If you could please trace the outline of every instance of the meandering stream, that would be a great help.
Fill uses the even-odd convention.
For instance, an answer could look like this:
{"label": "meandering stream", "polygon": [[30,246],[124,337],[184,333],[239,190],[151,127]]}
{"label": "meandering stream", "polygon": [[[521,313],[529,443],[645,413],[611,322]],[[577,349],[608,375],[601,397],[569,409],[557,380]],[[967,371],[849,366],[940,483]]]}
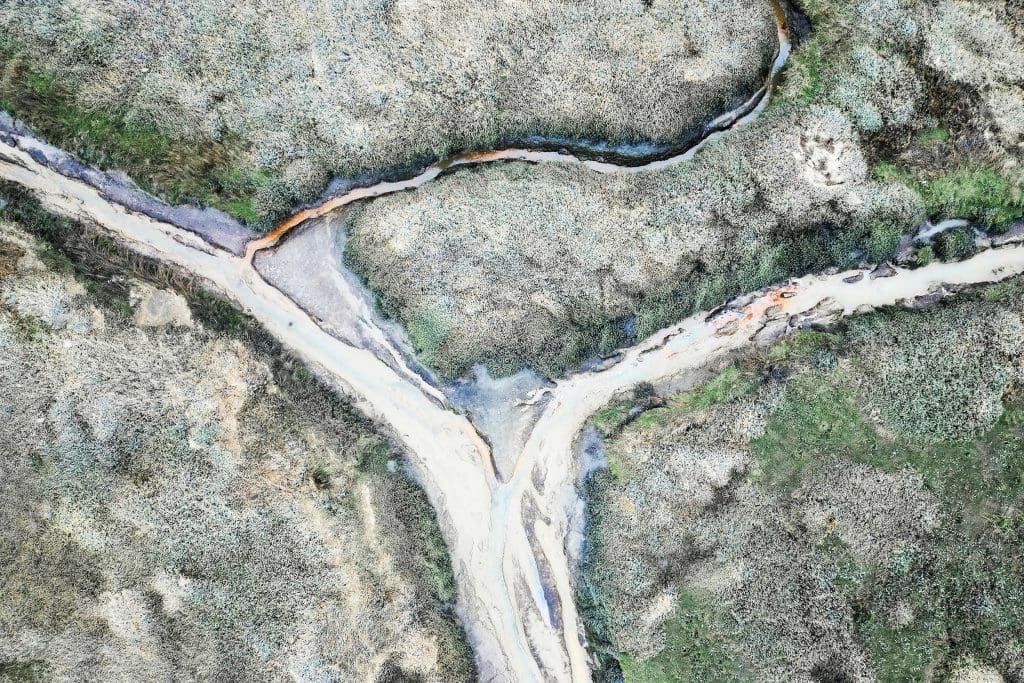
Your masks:
{"label": "meandering stream", "polygon": [[[0,176],[33,190],[48,209],[98,226],[137,251],[185,270],[245,310],[404,446],[411,469],[433,504],[450,550],[459,591],[459,608],[485,680],[530,681],[589,681],[590,661],[575,605],[570,561],[577,464],[573,446],[590,416],[609,401],[642,382],[661,383],[715,363],[752,344],[767,341],[814,322],[828,322],[870,308],[944,295],[951,286],[995,281],[1024,272],[1024,248],[1015,243],[987,250],[962,263],[934,263],[921,269],[871,273],[860,271],[805,277],[737,300],[712,315],[701,313],[657,333],[592,370],[569,376],[508,408],[528,413],[527,427],[516,442],[511,467],[499,477],[492,464],[489,447],[466,417],[451,410],[447,398],[398,359],[403,355],[389,345],[387,333],[374,329],[373,320],[356,314],[330,334],[292,300],[264,281],[247,258],[208,244],[190,231],[118,206],[85,181],[60,174],[30,152],[38,142],[26,137],[15,146],[0,146]],[[368,338],[387,347],[363,346]]]}
{"label": "meandering stream", "polygon": [[[449,396],[411,359],[399,333],[380,321],[359,281],[344,269],[329,243],[315,248],[335,265],[311,264],[290,240],[274,248],[283,236],[313,219],[329,220],[331,212],[354,201],[419,187],[453,167],[508,160],[582,164],[598,172],[635,172],[683,162],[709,141],[757,115],[767,105],[776,76],[790,50],[781,9],[776,2],[780,47],[767,81],[752,99],[709,124],[698,144],[638,166],[619,165],[560,152],[514,148],[461,155],[433,165],[410,179],[353,189],[292,217],[264,238],[247,242],[228,226],[213,239],[182,223],[171,207],[155,209],[97,172],[77,165],[22,130],[0,131],[0,177],[30,188],[50,210],[97,226],[134,250],[184,270],[239,306],[404,446],[409,468],[431,500],[448,545],[458,588],[458,607],[485,681],[589,681],[592,664],[574,601],[573,559],[579,551],[576,443],[592,413],[640,383],[664,384],[714,364],[751,345],[766,342],[813,323],[827,323],[861,310],[947,295],[951,286],[995,281],[1024,272],[1024,247],[1008,243],[958,263],[934,263],[918,270],[858,271],[806,277],[742,297],[712,314],[696,314],[589,369],[523,394],[530,382],[508,382]],[[320,315],[304,299],[309,289],[330,293],[333,313]],[[316,232],[308,231],[291,239],[319,240]]]}
{"label": "meandering stream", "polygon": [[[658,170],[685,162],[706,146],[732,129],[754,120],[769,104],[777,78],[789,58],[791,47],[785,12],[779,0],[771,0],[777,25],[778,48],[764,83],[750,98],[735,109],[718,116],[706,125],[695,141],[682,145],[645,146],[642,156],[623,152],[632,148],[628,145],[618,146],[547,138],[540,136],[528,138],[529,147],[511,147],[486,151],[464,153],[442,160],[403,180],[377,182],[366,186],[358,186],[324,200],[316,205],[298,212],[277,226],[264,237],[249,244],[248,253],[250,257],[257,251],[273,246],[290,231],[308,221],[325,215],[355,202],[418,188],[447,172],[464,167],[504,161],[517,161],[533,163],[564,163],[581,165],[598,173],[635,173]],[[635,163],[615,163],[589,157],[610,154],[634,159]],[[579,150],[578,154],[562,151],[544,151],[549,147],[565,144]]]}

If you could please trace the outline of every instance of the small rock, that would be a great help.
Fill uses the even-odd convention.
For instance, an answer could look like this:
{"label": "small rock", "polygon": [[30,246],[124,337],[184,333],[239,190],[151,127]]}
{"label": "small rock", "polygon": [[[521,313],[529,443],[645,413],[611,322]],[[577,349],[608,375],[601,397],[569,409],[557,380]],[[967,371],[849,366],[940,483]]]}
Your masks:
{"label": "small rock", "polygon": [[870,276],[872,280],[881,278],[894,277],[898,272],[888,263],[884,263],[879,265],[871,272]]}
{"label": "small rock", "polygon": [[843,283],[855,283],[861,281],[865,274],[861,271],[853,275],[843,278]]}
{"label": "small rock", "polygon": [[921,309],[933,307],[944,299],[944,295],[941,291],[937,291],[915,297],[912,306],[916,309]]}
{"label": "small rock", "polygon": [[736,333],[739,325],[738,321],[734,320],[721,325],[714,333],[715,336],[728,336]]}

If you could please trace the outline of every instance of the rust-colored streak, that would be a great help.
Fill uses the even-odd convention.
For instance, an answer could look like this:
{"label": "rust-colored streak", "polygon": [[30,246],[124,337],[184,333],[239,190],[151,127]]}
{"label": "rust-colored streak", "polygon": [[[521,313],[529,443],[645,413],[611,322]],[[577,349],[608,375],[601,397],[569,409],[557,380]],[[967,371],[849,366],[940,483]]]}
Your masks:
{"label": "rust-colored streak", "polygon": [[452,168],[501,161],[522,161],[530,163],[578,163],[600,173],[635,172],[646,169],[654,170],[688,159],[709,140],[757,115],[771,96],[775,80],[789,53],[789,42],[785,13],[779,0],[771,0],[778,30],[779,46],[774,63],[765,85],[757,94],[737,109],[722,115],[711,123],[701,138],[679,153],[667,158],[657,158],[645,164],[630,166],[578,157],[571,153],[547,151],[535,148],[507,148],[458,154],[430,165],[412,177],[397,181],[382,181],[370,186],[355,188],[339,196],[330,198],[320,204],[298,212],[282,222],[266,235],[249,243],[246,248],[245,261],[251,262],[256,252],[273,247],[293,229],[312,219],[318,218],[353,202],[417,188]]}

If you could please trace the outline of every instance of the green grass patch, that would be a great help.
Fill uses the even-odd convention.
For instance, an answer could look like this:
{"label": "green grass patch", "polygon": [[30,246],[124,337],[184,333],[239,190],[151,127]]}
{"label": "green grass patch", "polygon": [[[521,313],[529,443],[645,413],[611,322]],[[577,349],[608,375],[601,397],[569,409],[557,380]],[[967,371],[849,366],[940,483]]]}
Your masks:
{"label": "green grass patch", "polygon": [[977,222],[987,229],[997,229],[1024,216],[1024,196],[1018,184],[994,169],[981,167],[959,169],[933,179],[917,178],[909,171],[889,162],[882,161],[876,164],[874,171],[876,177],[881,180],[901,182],[921,196],[928,214],[932,219],[963,218]]}
{"label": "green grass patch", "polygon": [[793,334],[774,344],[763,354],[764,362],[769,365],[808,363],[823,353],[832,353],[842,344],[842,337],[834,333],[811,330],[807,330]]}
{"label": "green grass patch", "polygon": [[429,365],[441,365],[444,360],[441,353],[441,349],[450,332],[450,327],[443,314],[433,310],[418,310],[413,313],[409,320],[407,328],[411,339],[422,361]]}
{"label": "green grass patch", "polygon": [[606,437],[613,433],[627,421],[630,412],[635,404],[631,401],[622,401],[612,405],[597,413],[593,417],[594,425],[601,434]]}
{"label": "green grass patch", "polygon": [[665,643],[663,649],[652,658],[641,662],[634,662],[629,656],[621,656],[620,661],[625,683],[736,683],[752,680],[742,663],[728,645],[729,635],[725,616],[711,601],[688,592],[683,592],[678,595],[676,612],[664,623]]}
{"label": "green grass patch", "polygon": [[885,459],[875,451],[887,448],[871,425],[860,416],[851,393],[843,387],[836,385],[834,376],[823,378],[812,374],[800,376],[792,380],[780,405],[770,416],[763,435],[750,443],[756,459],[755,479],[772,488],[790,490],[815,471],[820,464],[830,458],[844,457],[857,461],[879,461]]}
{"label": "green grass patch", "polygon": [[761,386],[762,382],[756,374],[742,370],[735,365],[730,365],[696,388],[678,395],[669,400],[669,406],[674,409],[695,410],[705,409],[715,405],[722,404],[753,393]]}
{"label": "green grass patch", "polygon": [[826,560],[823,578],[829,581],[834,588],[842,593],[853,593],[862,585],[867,575],[867,570],[855,558],[846,543],[833,533],[829,532],[817,543],[816,550],[822,559]]}
{"label": "green grass patch", "polygon": [[91,108],[79,101],[54,73],[34,68],[28,63],[24,50],[7,39],[0,40],[0,107],[26,123],[50,143],[75,154],[84,162],[108,170],[122,170],[145,190],[158,195],[172,203],[191,202],[220,208],[253,227],[267,228],[277,216],[262,215],[253,204],[254,194],[272,178],[266,170],[250,171],[241,167],[243,144],[238,140],[176,139],[152,125],[135,121],[117,112]]}
{"label": "green grass patch", "polygon": [[447,547],[442,536],[432,510],[424,499],[423,508],[415,517],[417,534],[423,544],[424,552],[422,558],[422,565],[428,586],[432,594],[443,603],[452,604],[458,595]]}
{"label": "green grass patch", "polygon": [[827,67],[825,55],[822,45],[822,41],[812,39],[794,53],[787,67],[785,78],[796,86],[796,92],[790,95],[802,105],[809,105],[818,99],[824,90],[824,83],[823,76]]}
{"label": "green grass patch", "polygon": [[[994,662],[999,653],[995,646],[1005,634],[1020,633],[1024,627],[1024,565],[1019,552],[1024,533],[1024,514],[1020,513],[1024,483],[1024,401],[1007,400],[998,423],[975,439],[921,443],[882,434],[860,412],[844,370],[806,370],[791,380],[781,404],[770,414],[764,435],[750,443],[757,462],[754,479],[785,496],[828,459],[842,459],[866,464],[892,473],[910,468],[922,476],[924,487],[935,494],[945,512],[939,530],[917,551],[908,550],[884,566],[860,567],[840,539],[828,533],[816,547],[825,564],[825,578],[852,602],[856,636],[870,655],[880,681],[919,681],[923,671],[937,670],[964,655]],[[896,603],[903,604],[907,617],[898,619],[894,616]]]}
{"label": "green grass patch", "polygon": [[794,49],[783,71],[779,89],[772,102],[773,106],[783,102],[794,102],[801,106],[807,106],[820,101],[827,93],[830,82],[834,80],[832,74],[839,55],[849,47],[851,35],[844,25],[848,19],[849,8],[842,3],[835,3],[830,0],[805,0],[799,3],[800,8],[813,26],[813,33]]}
{"label": "green grass patch", "polygon": [[757,462],[755,478],[770,487],[785,490],[793,489],[827,459],[840,458],[862,463],[892,472],[909,467],[920,473],[926,486],[942,499],[980,517],[989,503],[1010,504],[1024,488],[1024,403],[1006,403],[1003,414],[995,426],[974,440],[956,442],[918,443],[882,435],[861,413],[841,371],[810,373],[794,377],[782,401],[769,417],[764,434],[750,443]]}
{"label": "green grass patch", "polygon": [[1024,296],[1024,281],[1018,278],[1014,278],[991,285],[982,290],[981,296],[984,301],[991,302],[997,302]]}
{"label": "green grass patch", "polygon": [[41,341],[44,335],[44,328],[37,317],[29,315],[15,315],[13,322],[12,336],[17,341],[24,344],[31,344]]}
{"label": "green grass patch", "polygon": [[921,132],[916,138],[916,142],[921,145],[932,145],[944,143],[948,141],[950,136],[948,131],[943,127],[936,125]]}
{"label": "green grass patch", "polygon": [[881,615],[872,615],[868,620],[857,624],[857,638],[865,644],[875,666],[879,681],[891,682],[914,681],[923,680],[921,674],[948,657],[948,639],[946,627],[940,620],[927,619],[900,627],[887,622]]}
{"label": "green grass patch", "polygon": [[[1024,569],[1020,561],[1019,540],[1022,529],[1018,520],[1009,537],[992,527],[978,528],[955,521],[944,526],[930,545],[917,552],[909,553],[886,566],[876,568],[853,598],[855,634],[870,655],[881,681],[922,681],[921,672],[947,670],[952,662],[967,658],[999,664],[1006,661],[1000,644],[1024,628]],[[901,620],[894,619],[893,608],[897,599],[906,612]]]}
{"label": "green grass patch", "polygon": [[[857,398],[863,385],[855,373],[857,331],[849,327],[843,334],[808,332],[796,335],[759,354],[746,366],[762,368],[753,374],[733,365],[694,390],[669,401],[671,424],[682,430],[686,418],[675,410],[706,409],[734,399],[759,386],[764,369],[785,370],[785,393],[769,415],[763,435],[749,443],[755,460],[754,481],[776,493],[781,505],[789,506],[790,492],[821,472],[821,464],[837,460],[859,463],[890,473],[916,472],[937,501],[941,513],[926,534],[879,565],[854,553],[829,522],[822,536],[808,535],[820,562],[813,579],[826,591],[834,591],[848,601],[854,636],[865,649],[879,681],[917,681],[930,671],[940,680],[960,658],[971,657],[1002,667],[1024,631],[1024,561],[1020,552],[1024,534],[1024,397],[1007,394],[997,423],[972,439],[929,441],[881,431]],[[625,681],[741,680],[745,670],[729,649],[729,642],[741,643],[745,633],[722,630],[721,615],[693,595],[682,596],[679,611],[665,624],[666,648],[647,662],[620,657]],[[986,288],[970,306],[1019,296],[1021,286],[1013,281]],[[920,337],[898,335],[891,326],[870,329],[870,334],[895,335],[895,346],[920,344]],[[944,396],[951,389],[941,381],[918,389]],[[890,321],[898,315],[882,313],[877,318]],[[605,479],[618,488],[623,482]],[[931,401],[933,394],[918,394]]]}

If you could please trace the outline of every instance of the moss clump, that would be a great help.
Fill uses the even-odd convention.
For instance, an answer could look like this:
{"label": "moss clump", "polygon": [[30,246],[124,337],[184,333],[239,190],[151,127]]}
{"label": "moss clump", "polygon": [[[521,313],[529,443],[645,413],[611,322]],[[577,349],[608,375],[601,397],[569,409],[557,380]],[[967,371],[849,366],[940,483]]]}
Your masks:
{"label": "moss clump", "polygon": [[956,228],[944,232],[935,238],[935,253],[942,261],[956,261],[966,259],[976,251],[973,235],[964,228]]}
{"label": "moss clump", "polygon": [[986,227],[1000,226],[1024,216],[1024,198],[1019,187],[1011,179],[995,170],[986,168],[960,169],[918,185],[917,189],[924,199],[930,215],[948,218],[964,218],[977,221]]}
{"label": "moss clump", "polygon": [[866,252],[868,260],[873,263],[881,263],[889,260],[894,256],[903,236],[904,232],[901,226],[886,224],[881,224],[873,227],[870,231],[865,243]]}

